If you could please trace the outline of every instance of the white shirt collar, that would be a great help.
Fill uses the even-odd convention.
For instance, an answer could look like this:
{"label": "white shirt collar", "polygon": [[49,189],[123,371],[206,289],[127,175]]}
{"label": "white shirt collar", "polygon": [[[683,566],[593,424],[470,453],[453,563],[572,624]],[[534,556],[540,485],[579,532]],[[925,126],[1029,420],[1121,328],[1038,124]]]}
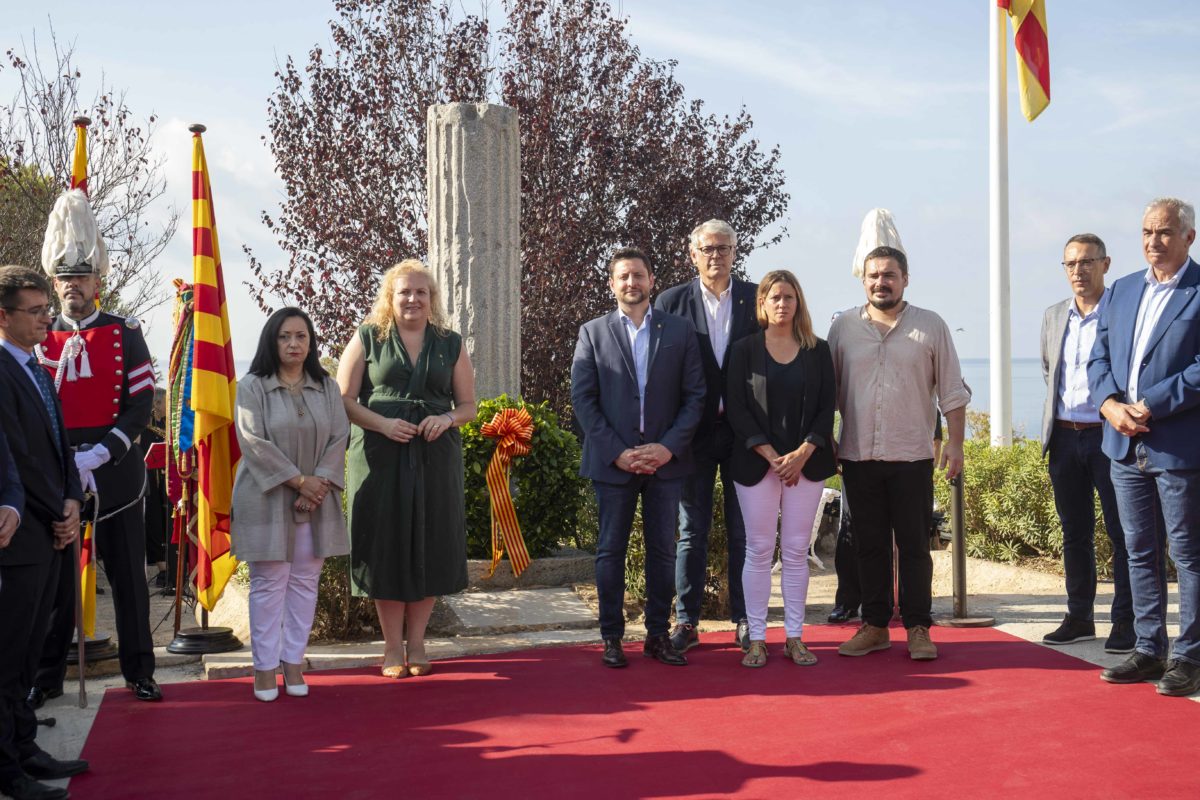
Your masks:
{"label": "white shirt collar", "polygon": [[1185,273],[1191,264],[1191,260],[1189,256],[1185,261],[1181,268],[1167,281],[1160,281],[1155,277],[1153,267],[1148,267],[1145,276],[1145,282],[1153,288],[1173,289],[1177,286],[1181,278]]}
{"label": "white shirt collar", "polygon": [[631,326],[636,330],[640,330],[648,324],[652,316],[652,306],[648,305],[643,319],[642,326],[638,326],[634,324],[633,320],[618,307],[618,313],[623,322]]}
{"label": "white shirt collar", "polygon": [[95,306],[93,312],[83,319],[78,321],[77,323],[64,313],[59,314],[65,323],[71,326],[77,326],[80,330],[93,323],[97,319],[101,312],[98,306]]}
{"label": "white shirt collar", "polygon": [[714,303],[718,303],[730,295],[732,287],[732,276],[726,289],[722,291],[719,295],[715,294],[709,290],[701,280],[700,285],[703,295]]}

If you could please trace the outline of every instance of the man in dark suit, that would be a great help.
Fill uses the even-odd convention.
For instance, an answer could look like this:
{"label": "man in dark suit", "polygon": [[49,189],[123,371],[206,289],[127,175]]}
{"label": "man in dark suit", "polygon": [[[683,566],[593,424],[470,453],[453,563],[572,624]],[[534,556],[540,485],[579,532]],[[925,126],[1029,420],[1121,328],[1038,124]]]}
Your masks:
{"label": "man in dark suit", "polygon": [[82,490],[66,436],[66,430],[51,381],[38,363],[32,349],[45,339],[51,319],[51,287],[39,273],[23,267],[0,267],[0,424],[16,462],[25,497],[20,525],[0,553],[0,791],[18,800],[68,797],[67,791],[38,782],[42,779],[59,779],[86,771],[86,761],[58,761],[36,745],[36,716],[25,700],[31,679],[30,647],[43,638],[61,559],[72,558],[70,546],[78,534]]}
{"label": "man in dark suit", "polygon": [[702,420],[693,441],[694,473],[685,479],[680,507],[680,529],[675,568],[676,624],[671,634],[673,645],[682,652],[699,643],[697,628],[707,574],[708,539],[713,519],[714,483],[718,469],[721,473],[728,551],[728,581],[731,622],[736,623],[735,639],[745,651],[749,645],[742,582],[746,537],[742,515],[728,470],[732,453],[733,435],[725,416],[727,356],[734,341],[760,331],[755,309],[756,285],[730,275],[736,255],[736,233],[727,222],[711,219],[695,228],[690,235],[690,255],[699,277],[661,293],[654,305],[657,309],[689,319],[695,327],[707,389]]}
{"label": "man in dark suit", "polygon": [[638,499],[642,500],[646,594],[644,655],[670,665],[686,665],[686,658],[672,646],[668,633],[669,608],[674,593],[673,574],[677,512],[685,478],[692,470],[690,446],[703,412],[705,384],[694,326],[685,319],[650,309],[649,298],[654,279],[650,258],[633,247],[616,252],[609,263],[610,287],[619,305],[617,310],[582,325],[571,369],[573,408],[584,435],[580,475],[592,479],[599,511],[596,578],[605,667],[627,666],[621,643],[624,632],[625,557]]}
{"label": "man in dark suit", "polygon": [[[1159,694],[1182,697],[1200,691],[1200,398],[1200,268],[1188,255],[1196,235],[1194,207],[1173,197],[1152,200],[1143,217],[1142,239],[1149,270],[1124,277],[1114,283],[1105,313],[1101,317],[1087,373],[1092,399],[1108,423],[1103,429],[1103,451],[1112,461],[1111,472],[1128,553],[1136,642],[1134,651],[1124,663],[1101,672],[1102,679],[1116,684],[1159,679]],[[1169,654],[1166,627],[1167,589],[1162,560],[1165,542],[1177,569],[1179,598],[1179,633]]]}
{"label": "man in dark suit", "polygon": [[1046,458],[1063,536],[1063,559],[1067,597],[1067,613],[1058,628],[1042,637],[1045,644],[1062,645],[1095,639],[1094,607],[1097,585],[1095,555],[1095,497],[1098,493],[1107,532],[1112,544],[1114,592],[1110,615],[1113,627],[1104,645],[1107,653],[1128,653],[1134,650],[1133,614],[1126,548],[1110,473],[1110,459],[1101,451],[1102,418],[1088,391],[1087,364],[1107,300],[1104,277],[1111,265],[1102,239],[1087,232],[1071,237],[1065,246],[1063,265],[1073,296],[1046,309],[1041,330],[1042,371],[1047,388],[1042,421],[1042,455]]}

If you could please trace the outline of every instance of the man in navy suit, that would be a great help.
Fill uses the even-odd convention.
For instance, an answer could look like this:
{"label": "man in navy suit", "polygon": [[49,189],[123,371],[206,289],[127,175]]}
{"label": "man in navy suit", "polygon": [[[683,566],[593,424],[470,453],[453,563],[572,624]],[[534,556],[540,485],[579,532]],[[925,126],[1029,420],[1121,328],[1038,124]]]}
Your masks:
{"label": "man in navy suit", "polygon": [[737,624],[735,638],[745,651],[749,645],[742,581],[746,542],[745,528],[729,471],[734,437],[725,417],[726,371],[729,350],[736,340],[761,330],[756,318],[756,285],[730,275],[736,255],[736,232],[727,222],[711,219],[694,228],[690,237],[690,255],[699,277],[660,293],[655,308],[688,319],[695,326],[707,389],[703,416],[693,442],[694,473],[685,479],[680,509],[680,528],[675,570],[676,624],[670,635],[675,648],[683,652],[699,643],[697,626],[707,574],[708,537],[712,526],[715,478],[719,468],[724,491],[724,512],[728,550],[728,583],[731,621]]}
{"label": "man in navy suit", "polygon": [[[1136,638],[1135,650],[1125,662],[1100,673],[1110,683],[1131,683],[1159,679],[1159,694],[1182,697],[1200,691],[1200,452],[1200,267],[1188,257],[1195,234],[1195,208],[1179,199],[1163,198],[1151,201],[1143,217],[1143,248],[1149,269],[1117,280],[1098,328],[1088,368],[1090,396],[1106,420],[1101,448],[1112,461],[1111,474],[1127,546]],[[1162,563],[1164,542],[1177,568],[1179,598],[1179,633],[1169,654],[1166,627],[1167,585]]]}
{"label": "man in navy suit", "polygon": [[624,622],[625,556],[639,496],[642,502],[646,593],[644,655],[669,665],[686,666],[686,658],[672,646],[668,633],[669,608],[674,592],[675,535],[677,512],[685,478],[692,471],[690,446],[704,408],[705,384],[694,326],[685,319],[649,308],[649,296],[654,283],[651,261],[642,251],[631,248],[616,251],[609,263],[610,287],[617,301],[617,310],[582,325],[572,365],[572,405],[584,435],[580,474],[593,481],[599,516],[596,576],[605,667],[626,667],[622,644]]}
{"label": "man in navy suit", "polygon": [[25,699],[32,680],[31,647],[45,636],[46,625],[61,560],[72,557],[70,546],[78,534],[82,491],[52,381],[38,363],[33,348],[45,339],[51,320],[51,287],[41,274],[23,267],[0,267],[0,424],[17,467],[25,498],[19,526],[0,552],[0,791],[18,800],[68,797],[66,790],[39,782],[73,776],[89,768],[83,760],[59,761],[36,746],[36,716]]}

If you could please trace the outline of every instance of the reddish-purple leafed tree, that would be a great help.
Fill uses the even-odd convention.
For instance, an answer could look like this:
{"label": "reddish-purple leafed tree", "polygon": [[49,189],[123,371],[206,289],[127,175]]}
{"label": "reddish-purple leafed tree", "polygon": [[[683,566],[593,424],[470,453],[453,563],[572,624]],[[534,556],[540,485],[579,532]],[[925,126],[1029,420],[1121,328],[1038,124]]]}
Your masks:
{"label": "reddish-purple leafed tree", "polygon": [[765,152],[752,136],[752,120],[744,108],[734,118],[707,114],[699,99],[689,99],[673,73],[675,64],[644,59],[606,2],[506,1],[506,25],[493,37],[484,18],[458,15],[451,0],[335,0],[331,55],[315,47],[303,71],[289,58],[277,73],[279,84],[270,101],[270,144],[288,192],[278,216],[263,215],[290,260],[286,269],[271,269],[251,258],[257,284],[250,287],[265,309],[277,298],[309,309],[330,351],[337,352],[368,309],[381,272],[401,257],[426,255],[425,109],[435,103],[493,100],[519,111],[521,140],[522,388],[527,400],[548,400],[560,413],[569,409],[569,365],[579,324],[612,308],[605,270],[607,255],[619,245],[636,245],[648,251],[656,263],[658,288],[668,287],[695,275],[687,257],[687,235],[698,222],[715,217],[728,220],[738,232],[740,255],[782,239],[782,225],[764,242],[764,231],[782,218],[788,201],[777,147]]}

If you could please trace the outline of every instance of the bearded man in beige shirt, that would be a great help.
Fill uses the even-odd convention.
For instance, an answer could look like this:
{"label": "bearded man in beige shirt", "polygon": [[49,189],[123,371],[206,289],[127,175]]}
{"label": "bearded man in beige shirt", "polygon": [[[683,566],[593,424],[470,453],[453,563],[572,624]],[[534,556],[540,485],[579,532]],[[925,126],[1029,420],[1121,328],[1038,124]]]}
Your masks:
{"label": "bearded man in beige shirt", "polygon": [[890,570],[893,534],[899,554],[899,577],[904,589],[900,602],[901,617],[907,633],[909,655],[915,660],[933,660],[938,652],[930,639],[932,562],[929,553],[929,534],[932,524],[932,485],[935,452],[928,431],[933,430],[938,407],[947,419],[948,436],[938,462],[950,480],[962,471],[966,405],[970,400],[948,326],[937,313],[908,304],[902,297],[909,281],[906,253],[897,248],[882,246],[872,250],[865,256],[863,282],[868,302],[859,309],[838,316],[827,335],[833,356],[842,424],[838,452],[857,539],[857,557],[863,593],[862,626],[851,639],[839,647],[840,655],[859,656],[891,647],[887,626],[892,614]]}

